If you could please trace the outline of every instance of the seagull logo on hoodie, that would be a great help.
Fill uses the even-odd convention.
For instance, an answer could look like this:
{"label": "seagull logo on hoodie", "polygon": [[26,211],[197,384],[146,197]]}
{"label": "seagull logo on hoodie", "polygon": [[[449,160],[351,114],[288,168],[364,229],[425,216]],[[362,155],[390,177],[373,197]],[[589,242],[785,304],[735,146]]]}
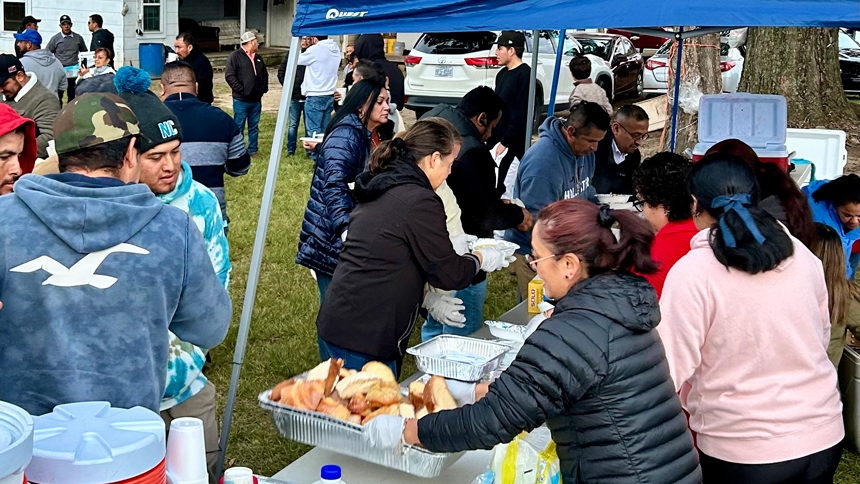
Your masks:
{"label": "seagull logo on hoodie", "polygon": [[116,283],[118,279],[110,276],[94,274],[104,260],[112,253],[128,253],[145,255],[150,254],[148,250],[126,243],[121,243],[113,247],[90,253],[69,268],[46,255],[40,257],[12,268],[9,272],[32,273],[42,269],[51,275],[41,284],[62,287],[71,287],[88,285],[101,289],[107,289]]}

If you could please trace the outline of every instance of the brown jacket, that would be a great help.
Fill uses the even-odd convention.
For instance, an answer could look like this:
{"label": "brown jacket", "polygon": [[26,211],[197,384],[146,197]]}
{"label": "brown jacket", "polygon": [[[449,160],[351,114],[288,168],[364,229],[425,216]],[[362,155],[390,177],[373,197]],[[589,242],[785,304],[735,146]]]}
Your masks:
{"label": "brown jacket", "polygon": [[832,363],[838,368],[844,349],[847,331],[851,331],[856,336],[860,336],[860,303],[857,299],[851,298],[848,305],[846,312],[841,321],[836,322],[832,321],[830,341],[828,347],[828,356]]}

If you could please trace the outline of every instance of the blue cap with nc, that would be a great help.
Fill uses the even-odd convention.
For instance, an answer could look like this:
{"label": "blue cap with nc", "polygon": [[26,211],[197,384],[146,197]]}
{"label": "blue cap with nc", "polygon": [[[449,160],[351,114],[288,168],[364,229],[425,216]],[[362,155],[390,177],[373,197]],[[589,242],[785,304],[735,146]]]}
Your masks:
{"label": "blue cap with nc", "polygon": [[38,31],[31,29],[27,29],[22,32],[14,34],[14,38],[18,41],[26,41],[30,42],[35,45],[40,46],[42,42],[42,38]]}

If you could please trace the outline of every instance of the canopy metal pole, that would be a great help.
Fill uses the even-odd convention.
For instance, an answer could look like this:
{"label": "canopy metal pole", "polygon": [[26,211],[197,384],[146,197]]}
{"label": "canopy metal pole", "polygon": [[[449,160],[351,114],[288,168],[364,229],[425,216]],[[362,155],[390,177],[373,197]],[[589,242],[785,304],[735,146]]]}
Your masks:
{"label": "canopy metal pole", "polygon": [[247,0],[240,0],[240,35],[246,31],[247,23],[247,17],[246,13],[247,5]]}
{"label": "canopy metal pole", "polygon": [[670,142],[670,151],[674,153],[676,144],[677,125],[679,97],[682,58],[683,38],[683,26],[681,26],[675,36],[677,42],[676,65],[674,89],[673,107],[672,112],[672,126]]}
{"label": "canopy metal pole", "polygon": [[246,348],[259,277],[274,195],[275,188],[284,141],[289,120],[289,105],[293,88],[298,59],[300,52],[300,36],[292,36],[290,45],[289,56],[274,134],[254,244],[234,354],[231,378],[223,420],[219,445],[220,449],[216,470],[218,478],[222,475],[238,384]]}
{"label": "canopy metal pole", "polygon": [[563,57],[565,37],[566,35],[566,30],[562,29],[559,34],[559,39],[557,47],[556,45],[557,52],[550,98],[547,113],[548,116],[554,116],[555,102],[559,79],[561,72],[561,65]]}
{"label": "canopy metal pole", "polygon": [[527,122],[527,127],[525,135],[525,150],[529,149],[531,145],[533,126],[534,123],[535,105],[536,79],[538,64],[539,35],[540,31],[532,30],[533,39],[532,54],[531,75],[529,84]]}

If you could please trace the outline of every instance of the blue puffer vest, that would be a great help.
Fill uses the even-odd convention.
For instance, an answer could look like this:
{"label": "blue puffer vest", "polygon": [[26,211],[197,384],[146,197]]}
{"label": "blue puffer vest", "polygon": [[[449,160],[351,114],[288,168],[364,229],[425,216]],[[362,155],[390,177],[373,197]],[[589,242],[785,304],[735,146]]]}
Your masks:
{"label": "blue puffer vest", "polygon": [[365,170],[371,147],[371,134],[361,122],[357,115],[353,114],[341,120],[331,131],[321,145],[311,184],[310,195],[302,223],[296,263],[327,275],[333,275],[342,247],[341,234],[347,228],[350,214],[354,208],[352,192],[348,185],[354,182],[358,174]]}

